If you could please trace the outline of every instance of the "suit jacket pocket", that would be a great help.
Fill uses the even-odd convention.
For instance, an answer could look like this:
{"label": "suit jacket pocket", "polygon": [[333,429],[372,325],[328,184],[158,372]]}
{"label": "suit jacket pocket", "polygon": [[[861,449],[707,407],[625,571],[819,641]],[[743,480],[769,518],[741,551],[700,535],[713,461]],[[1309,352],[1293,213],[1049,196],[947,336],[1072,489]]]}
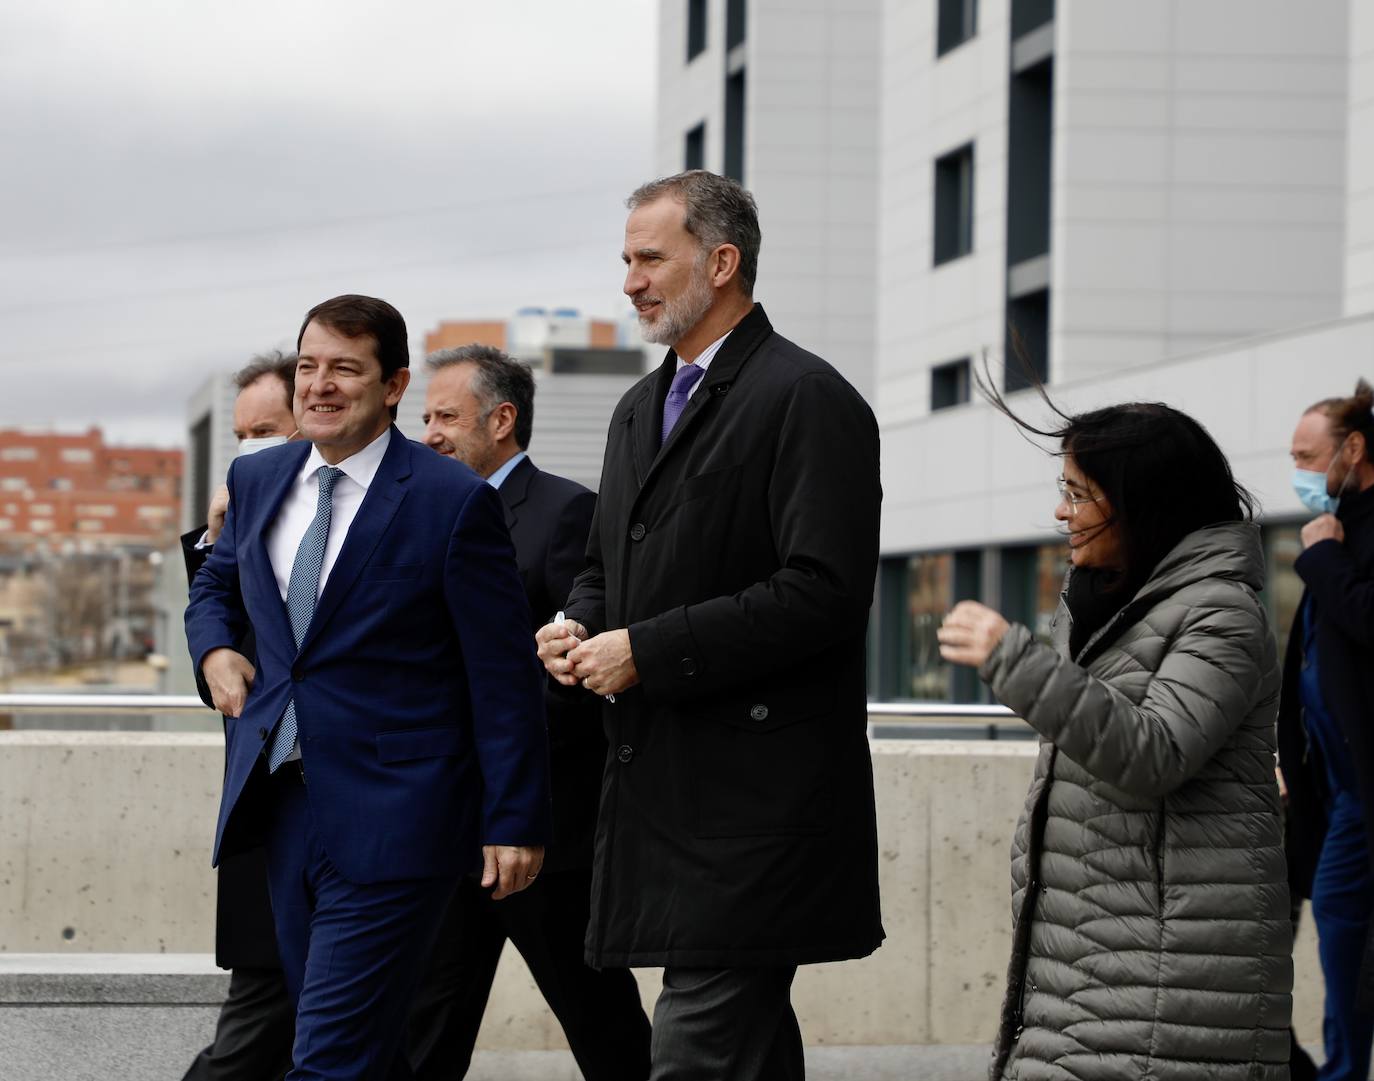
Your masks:
{"label": "suit jacket pocket", "polygon": [[462,749],[464,741],[463,730],[457,727],[442,727],[406,730],[380,733],[376,737],[378,759],[384,763],[393,763],[411,760],[458,755]]}
{"label": "suit jacket pocket", "polygon": [[420,578],[424,567],[424,563],[406,563],[408,564],[378,565],[366,567],[362,572],[360,578],[365,581],[394,581]]}

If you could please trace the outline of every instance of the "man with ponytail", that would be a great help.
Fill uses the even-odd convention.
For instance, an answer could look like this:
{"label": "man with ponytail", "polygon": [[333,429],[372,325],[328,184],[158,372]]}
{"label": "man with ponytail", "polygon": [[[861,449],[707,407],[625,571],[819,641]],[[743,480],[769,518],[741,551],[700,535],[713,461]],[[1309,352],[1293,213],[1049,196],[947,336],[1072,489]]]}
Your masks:
{"label": "man with ponytail", "polygon": [[1374,1029],[1374,955],[1370,935],[1374,903],[1374,705],[1374,451],[1374,389],[1361,379],[1352,396],[1318,401],[1303,414],[1293,435],[1294,486],[1305,507],[1316,515],[1301,531],[1303,550],[1294,565],[1306,588],[1288,641],[1278,724],[1279,764],[1288,795],[1287,841],[1291,891],[1311,899],[1326,990],[1323,1031],[1327,1061],[1318,1076],[1331,1081],[1368,1078]]}

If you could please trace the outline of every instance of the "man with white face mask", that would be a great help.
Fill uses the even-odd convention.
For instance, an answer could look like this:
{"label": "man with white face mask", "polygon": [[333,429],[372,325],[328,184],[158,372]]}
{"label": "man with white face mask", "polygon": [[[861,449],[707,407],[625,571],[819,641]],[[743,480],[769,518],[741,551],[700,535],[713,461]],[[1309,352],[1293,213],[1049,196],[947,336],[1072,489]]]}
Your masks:
{"label": "man with white face mask", "polygon": [[1325,399],[1305,411],[1293,435],[1294,487],[1305,506],[1316,515],[1301,531],[1303,550],[1294,567],[1306,586],[1288,641],[1278,723],[1280,769],[1288,794],[1287,848],[1292,895],[1311,899],[1326,990],[1323,1031],[1327,1061],[1317,1076],[1324,1079],[1367,1079],[1374,1032],[1374,956],[1370,935],[1374,904],[1374,638],[1374,390],[1362,379],[1351,397]]}
{"label": "man with white face mask", "polygon": [[[268,891],[264,851],[260,847],[222,859],[219,870],[217,901],[216,962],[232,972],[229,995],[221,1010],[214,1041],[197,1056],[182,1081],[278,1081],[290,1067],[294,1017],[276,947]],[[292,409],[297,355],[273,351],[256,357],[233,377],[239,392],[233,409],[233,426],[241,455],[284,443],[298,434]],[[209,505],[206,524],[184,534],[181,539],[189,583],[205,562],[222,527],[228,505],[228,489],[222,484]],[[241,648],[250,657],[254,651],[250,641]]]}

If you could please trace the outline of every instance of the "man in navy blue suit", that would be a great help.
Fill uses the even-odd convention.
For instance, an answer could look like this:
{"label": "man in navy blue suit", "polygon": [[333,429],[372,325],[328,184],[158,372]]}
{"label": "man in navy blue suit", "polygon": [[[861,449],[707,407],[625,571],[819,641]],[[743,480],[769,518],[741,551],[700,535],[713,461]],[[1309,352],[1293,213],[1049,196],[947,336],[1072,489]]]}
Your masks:
{"label": "man in navy blue suit", "polygon": [[[213,552],[193,584],[185,625],[191,654],[226,722],[227,763],[214,858],[265,841],[273,910],[288,988],[298,1001],[291,1080],[408,1078],[400,1047],[407,1008],[441,914],[461,874],[477,871],[497,901],[529,885],[539,873],[549,826],[548,757],[540,673],[529,638],[529,618],[499,495],[472,471],[404,438],[391,422],[409,379],[406,329],[399,312],[381,300],[349,295],[324,302],[307,313],[299,338],[294,413],[305,442],[265,450],[230,467],[230,508]],[[256,633],[257,668],[234,648],[250,623]]]}

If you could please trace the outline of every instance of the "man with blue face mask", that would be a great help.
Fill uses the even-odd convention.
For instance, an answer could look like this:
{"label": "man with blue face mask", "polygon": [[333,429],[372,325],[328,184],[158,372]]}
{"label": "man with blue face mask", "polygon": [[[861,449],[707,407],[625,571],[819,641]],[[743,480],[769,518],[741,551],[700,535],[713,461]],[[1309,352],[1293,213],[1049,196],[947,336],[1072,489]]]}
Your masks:
{"label": "man with blue face mask", "polygon": [[[277,949],[269,900],[264,850],[256,848],[222,859],[218,876],[216,943],[216,963],[232,972],[229,994],[221,1010],[213,1043],[199,1053],[182,1081],[279,1081],[290,1067],[295,1012],[287,993]],[[273,351],[256,357],[233,377],[238,392],[233,411],[233,426],[241,455],[283,443],[298,433],[292,409],[297,355]],[[184,534],[181,539],[189,583],[206,560],[222,528],[228,505],[228,488],[221,485],[208,507],[206,524]],[[241,647],[249,657],[254,653],[251,641]]]}
{"label": "man with blue face mask", "polygon": [[1327,1061],[1317,1076],[1323,1079],[1368,1079],[1374,1031],[1374,951],[1370,935],[1374,906],[1374,411],[1374,390],[1362,379],[1351,397],[1325,399],[1305,411],[1293,435],[1294,487],[1304,506],[1316,516],[1301,529],[1303,551],[1294,565],[1306,588],[1288,641],[1278,723],[1280,768],[1288,799],[1287,845],[1292,895],[1311,899],[1326,990],[1323,1032]]}

